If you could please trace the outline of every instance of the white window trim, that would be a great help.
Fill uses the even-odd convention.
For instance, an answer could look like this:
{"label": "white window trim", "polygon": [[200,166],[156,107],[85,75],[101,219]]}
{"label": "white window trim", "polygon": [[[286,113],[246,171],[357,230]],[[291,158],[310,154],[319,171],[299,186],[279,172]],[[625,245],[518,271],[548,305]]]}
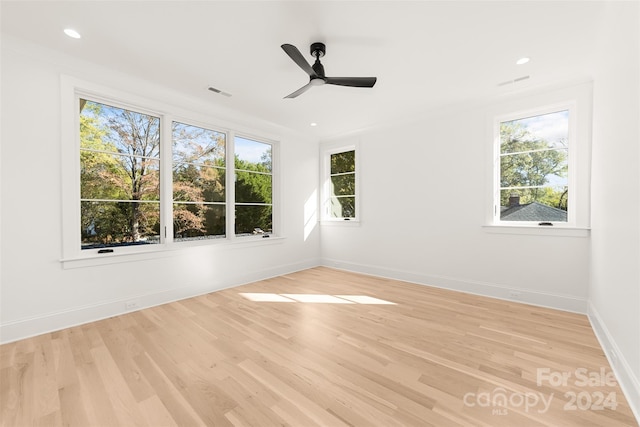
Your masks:
{"label": "white window trim", "polygon": [[[281,233],[280,212],[279,144],[277,140],[233,130],[210,121],[202,115],[146,98],[68,76],[61,75],[61,114],[62,222],[62,256],[60,260],[64,268],[76,268],[160,258],[174,255],[175,251],[203,246],[231,247],[275,244],[282,242],[285,238]],[[167,231],[161,230],[159,244],[140,246],[126,246],[114,248],[112,253],[98,254],[98,249],[82,250],[80,246],[80,144],[78,131],[79,125],[79,97],[161,117],[160,171],[161,191],[160,211],[161,223]],[[189,241],[173,242],[173,220],[171,216],[172,192],[172,163],[171,124],[174,121],[205,127],[226,134],[226,205],[227,225],[225,237]],[[233,225],[235,205],[233,195],[235,176],[233,142],[235,134],[269,144],[272,148],[272,199],[273,231],[267,239],[262,236],[236,236]]]}
{"label": "white window trim", "polygon": [[[360,169],[361,159],[361,153],[359,141],[348,143],[335,143],[323,144],[320,146],[321,172],[321,225],[327,225],[359,226],[361,220],[361,173]],[[355,151],[355,208],[356,214],[354,218],[335,218],[330,216],[331,183],[330,174],[331,170],[330,159],[331,155],[348,151]]]}
{"label": "white window trim", "polygon": [[[280,174],[275,172],[278,168],[280,155],[280,146],[276,141],[248,133],[231,131],[228,135],[231,141],[227,143],[227,160],[228,164],[233,165],[233,173],[228,173],[226,184],[227,188],[226,193],[227,200],[233,200],[233,203],[227,203],[227,230],[233,230],[232,236],[228,236],[229,240],[233,241],[239,239],[244,240],[252,237],[246,236],[238,237],[235,233],[235,208],[236,204],[235,199],[235,136],[266,144],[271,145],[271,153],[272,201],[272,233],[268,236],[275,237],[281,235],[280,210],[281,205],[280,200],[281,191]],[[261,239],[265,236],[259,236],[255,239]]]}
{"label": "white window trim", "polygon": [[578,184],[575,175],[576,165],[574,152],[576,143],[575,139],[576,131],[576,103],[572,101],[565,103],[545,106],[534,109],[520,111],[496,117],[494,123],[493,129],[494,137],[494,195],[493,225],[509,226],[513,225],[524,226],[539,226],[539,221],[500,221],[500,156],[501,152],[500,129],[501,123],[514,120],[538,116],[561,111],[569,111],[568,137],[568,167],[569,171],[568,182],[568,187],[570,190],[568,196],[568,203],[567,222],[552,222],[553,226],[563,226],[567,228],[571,228],[575,227],[576,221],[576,212],[575,201],[576,193],[575,189]]}
{"label": "white window trim", "polygon": [[[490,110],[487,119],[488,138],[487,165],[487,206],[483,228],[486,232],[504,234],[524,234],[581,237],[589,236],[590,213],[590,175],[592,86],[589,82],[577,84],[556,91],[532,95],[500,105]],[[499,156],[500,152],[499,127],[501,122],[548,113],[563,110],[569,110],[569,168],[568,185],[570,189],[568,202],[569,206],[567,222],[553,222],[551,226],[542,226],[536,221],[529,222],[519,221],[500,221],[499,216],[500,197],[499,192]]]}

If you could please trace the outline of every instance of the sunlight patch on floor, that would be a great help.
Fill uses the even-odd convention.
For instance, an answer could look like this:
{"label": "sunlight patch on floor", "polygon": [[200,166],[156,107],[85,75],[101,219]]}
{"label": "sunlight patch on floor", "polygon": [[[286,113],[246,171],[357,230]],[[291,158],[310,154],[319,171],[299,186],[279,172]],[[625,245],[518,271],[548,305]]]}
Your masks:
{"label": "sunlight patch on floor", "polygon": [[296,302],[296,301],[277,294],[269,293],[240,293],[240,295],[252,301],[261,302]]}
{"label": "sunlight patch on floor", "polygon": [[362,295],[337,295],[315,294],[286,294],[264,293],[239,293],[240,295],[249,300],[257,302],[292,302],[315,303],[346,304],[365,304],[388,305],[395,305],[395,303],[373,297]]}

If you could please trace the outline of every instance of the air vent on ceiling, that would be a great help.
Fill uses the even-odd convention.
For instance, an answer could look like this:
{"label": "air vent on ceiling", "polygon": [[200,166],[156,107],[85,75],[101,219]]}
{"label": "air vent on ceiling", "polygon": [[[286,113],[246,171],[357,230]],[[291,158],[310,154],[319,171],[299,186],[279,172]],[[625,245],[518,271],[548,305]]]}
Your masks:
{"label": "air vent on ceiling", "polygon": [[219,94],[227,97],[231,97],[232,95],[229,93],[225,92],[213,87],[209,87],[208,90]]}
{"label": "air vent on ceiling", "polygon": [[515,79],[503,82],[498,84],[498,86],[504,86],[517,83],[518,82],[529,79],[531,77],[527,75],[528,76],[523,76]]}

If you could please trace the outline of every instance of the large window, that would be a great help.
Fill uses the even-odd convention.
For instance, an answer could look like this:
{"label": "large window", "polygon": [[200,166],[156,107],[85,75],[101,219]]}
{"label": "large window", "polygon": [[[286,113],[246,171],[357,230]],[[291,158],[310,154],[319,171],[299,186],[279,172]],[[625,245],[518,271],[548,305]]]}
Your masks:
{"label": "large window", "polygon": [[565,224],[568,220],[570,188],[569,175],[569,110],[563,109],[524,117],[520,117],[499,122],[499,147],[498,154],[499,160],[495,163],[499,166],[497,197],[499,204],[494,211],[500,221],[532,222],[544,225],[556,222]]}
{"label": "large window", "polygon": [[152,115],[87,100],[80,98],[80,177],[81,245],[82,249],[101,247],[159,243],[160,223],[160,118]]}
{"label": "large window", "polygon": [[234,137],[235,161],[235,234],[241,236],[246,235],[271,233],[273,226],[272,192],[273,188],[272,169],[272,148],[270,144],[241,137]]}
{"label": "large window", "polygon": [[358,208],[357,183],[357,155],[355,146],[348,146],[326,151],[324,155],[324,168],[325,174],[323,194],[323,220],[356,220],[359,216]]}
{"label": "large window", "polygon": [[[63,126],[66,141],[76,140],[75,148],[63,162],[63,174],[65,183],[63,220],[65,229],[64,252],[65,259],[83,258],[100,254],[122,254],[161,250],[167,245],[183,245],[187,242],[257,237],[274,234],[274,143],[262,139],[237,136],[233,130],[221,130],[206,124],[206,117],[175,120],[170,106],[154,106],[143,100],[139,103],[94,95],[94,90],[86,93],[74,87],[74,94],[65,105],[74,104],[75,116],[66,122],[74,128]],[[182,110],[179,117],[187,117]]]}
{"label": "large window", "polygon": [[589,233],[590,215],[590,190],[592,82],[583,82],[545,91],[539,90],[507,97],[502,101],[487,108],[488,129],[487,159],[491,159],[486,170],[487,185],[486,190],[487,199],[484,230],[491,233],[586,237]]}
{"label": "large window", "polygon": [[225,153],[226,134],[200,127],[177,122],[173,122],[172,128],[173,154],[173,233],[175,241],[190,240],[198,240],[207,238],[224,237],[226,232],[225,185],[226,168]]}

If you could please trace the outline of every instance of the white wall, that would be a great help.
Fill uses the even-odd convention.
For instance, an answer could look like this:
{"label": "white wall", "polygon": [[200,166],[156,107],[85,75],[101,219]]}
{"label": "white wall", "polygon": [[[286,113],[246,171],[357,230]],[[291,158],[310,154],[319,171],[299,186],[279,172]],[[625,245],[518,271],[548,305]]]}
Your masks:
{"label": "white wall", "polygon": [[[208,105],[110,70],[79,61],[15,40],[4,38],[2,46],[2,207],[1,242],[0,341],[5,342],[121,313],[126,301],[135,300],[143,307],[231,286],[317,265],[319,252],[319,231],[312,226],[305,229],[305,202],[314,193],[318,177],[317,143],[304,137],[217,106],[214,96]],[[62,269],[61,203],[60,78],[61,73],[201,113],[206,113],[230,128],[281,140],[282,211],[283,239],[246,244],[197,246],[167,253],[161,258],[74,269]]]}
{"label": "white wall", "polygon": [[639,66],[640,32],[640,8],[637,2],[609,2],[603,20],[602,41],[594,87],[594,105],[592,213],[591,278],[589,293],[589,313],[596,332],[616,371],[630,403],[635,406],[636,416],[640,419],[640,167],[640,70]]}
{"label": "white wall", "polygon": [[[588,232],[581,237],[558,235],[502,234],[486,228],[487,209],[491,210],[491,135],[490,131],[492,114],[509,106],[517,111],[525,105],[534,106],[539,102],[555,103],[566,99],[576,86],[590,95],[590,83],[565,88],[498,100],[483,106],[439,114],[428,114],[419,122],[371,131],[352,137],[359,139],[361,166],[361,222],[359,226],[322,224],[322,256],[325,263],[332,266],[507,299],[513,291],[521,294],[516,300],[579,312],[586,312],[589,246]],[[580,108],[590,110],[589,99]]]}

